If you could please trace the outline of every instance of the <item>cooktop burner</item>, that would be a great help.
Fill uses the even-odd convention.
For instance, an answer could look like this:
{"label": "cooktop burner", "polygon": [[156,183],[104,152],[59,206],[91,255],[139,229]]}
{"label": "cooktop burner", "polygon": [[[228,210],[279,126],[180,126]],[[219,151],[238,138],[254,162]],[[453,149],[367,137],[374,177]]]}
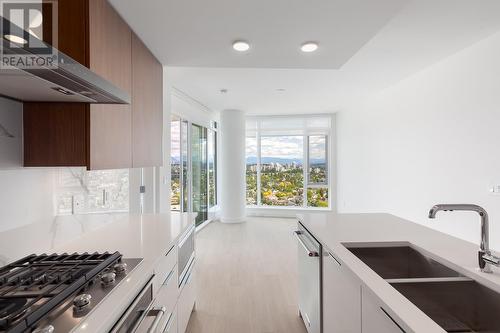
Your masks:
{"label": "cooktop burner", "polygon": [[25,306],[28,300],[25,298],[16,298],[18,299],[6,300],[7,299],[0,300],[0,322],[7,318],[8,317],[16,313]]}
{"label": "cooktop burner", "polygon": [[124,276],[140,263],[143,259],[123,259],[119,252],[111,253],[101,253],[31,255],[8,265],[0,269],[0,332],[30,332],[34,329],[50,326],[55,328],[54,332],[64,332],[69,331],[83,318],[122,280]]}

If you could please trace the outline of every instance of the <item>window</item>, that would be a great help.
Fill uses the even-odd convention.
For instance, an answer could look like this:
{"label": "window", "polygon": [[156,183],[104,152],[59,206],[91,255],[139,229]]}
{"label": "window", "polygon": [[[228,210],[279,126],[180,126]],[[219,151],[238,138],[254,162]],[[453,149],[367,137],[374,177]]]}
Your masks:
{"label": "window", "polygon": [[217,205],[217,190],[216,192],[217,174],[216,172],[217,168],[217,138],[215,130],[208,129],[208,142],[207,140],[208,148],[208,181],[209,203],[209,209]]}
{"label": "window", "polygon": [[213,124],[213,128],[209,128],[184,120],[177,116],[172,116],[171,123],[171,210],[175,211],[190,212],[197,212],[196,225],[199,225],[210,218],[210,214],[214,215],[217,203],[217,138],[216,123]]}
{"label": "window", "polygon": [[257,195],[258,191],[257,186],[257,145],[255,137],[247,137],[246,140],[246,201],[247,205],[257,205]]}
{"label": "window", "polygon": [[261,170],[260,174],[261,192],[261,204],[268,206],[303,206],[303,186],[304,182],[303,167],[303,136],[263,136],[261,139]]}
{"label": "window", "polygon": [[181,142],[180,143],[181,137],[180,138],[181,129],[181,122],[179,118],[175,116],[172,116],[171,123],[171,210],[176,211],[180,211],[181,207]]}
{"label": "window", "polygon": [[328,179],[327,156],[327,141],[328,137],[324,135],[307,136],[308,144],[308,171],[307,176],[308,180],[307,185],[307,206],[314,207],[328,207]]}
{"label": "window", "polygon": [[306,207],[328,208],[330,204],[329,194],[330,188],[328,160],[328,151],[332,117],[328,116],[267,117],[253,118],[247,118],[246,149],[246,201],[248,206],[272,207]]}

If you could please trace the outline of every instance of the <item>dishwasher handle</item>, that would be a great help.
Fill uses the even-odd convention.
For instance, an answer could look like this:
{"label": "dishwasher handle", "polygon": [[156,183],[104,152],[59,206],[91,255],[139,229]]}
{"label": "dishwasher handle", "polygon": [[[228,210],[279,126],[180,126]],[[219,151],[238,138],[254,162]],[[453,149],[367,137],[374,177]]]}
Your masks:
{"label": "dishwasher handle", "polygon": [[304,249],[307,252],[309,257],[319,257],[319,255],[318,251],[311,251],[307,246],[300,236],[305,232],[301,231],[294,231],[294,234],[297,239],[299,243]]}

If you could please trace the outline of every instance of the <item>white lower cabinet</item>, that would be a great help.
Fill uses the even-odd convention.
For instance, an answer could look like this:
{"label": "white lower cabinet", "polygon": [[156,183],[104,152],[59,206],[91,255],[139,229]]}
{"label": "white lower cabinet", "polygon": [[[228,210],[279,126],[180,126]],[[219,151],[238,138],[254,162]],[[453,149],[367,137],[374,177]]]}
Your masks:
{"label": "white lower cabinet", "polygon": [[[401,326],[382,305],[379,301],[378,298],[365,288],[362,288],[362,329],[363,333],[404,333],[405,331]],[[325,333],[329,333],[327,330]]]}
{"label": "white lower cabinet", "polygon": [[165,314],[162,317],[158,326],[157,331],[158,333],[162,333],[168,325],[169,320],[171,320],[173,314],[177,315],[177,311],[176,306],[178,294],[178,281],[177,277],[178,273],[177,269],[178,265],[175,265],[162,281],[159,289],[157,293],[155,298],[154,305],[156,308],[160,308],[164,307],[166,310]]}
{"label": "white lower cabinet", "polygon": [[347,267],[335,257],[333,253],[325,251],[323,257],[323,333],[361,333],[361,285],[358,279],[349,271]]}
{"label": "white lower cabinet", "polygon": [[184,333],[186,330],[192,312],[195,305],[196,295],[195,277],[196,269],[195,261],[193,261],[190,267],[186,276],[179,287],[180,289],[180,293],[177,307],[178,315],[178,333]]}
{"label": "white lower cabinet", "polygon": [[173,312],[170,313],[167,321],[161,332],[162,333],[178,333],[177,318],[177,307],[175,307]]}

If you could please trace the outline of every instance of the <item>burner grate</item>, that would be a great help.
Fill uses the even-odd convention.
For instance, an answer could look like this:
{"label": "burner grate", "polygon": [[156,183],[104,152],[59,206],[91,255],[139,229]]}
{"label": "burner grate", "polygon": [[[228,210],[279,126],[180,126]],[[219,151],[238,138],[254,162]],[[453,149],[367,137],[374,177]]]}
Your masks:
{"label": "burner grate", "polygon": [[0,269],[0,330],[4,329],[15,331],[21,331],[34,324],[68,298],[88,285],[100,273],[121,259],[121,255],[118,251],[112,254],[107,253],[57,254],[30,255]]}

